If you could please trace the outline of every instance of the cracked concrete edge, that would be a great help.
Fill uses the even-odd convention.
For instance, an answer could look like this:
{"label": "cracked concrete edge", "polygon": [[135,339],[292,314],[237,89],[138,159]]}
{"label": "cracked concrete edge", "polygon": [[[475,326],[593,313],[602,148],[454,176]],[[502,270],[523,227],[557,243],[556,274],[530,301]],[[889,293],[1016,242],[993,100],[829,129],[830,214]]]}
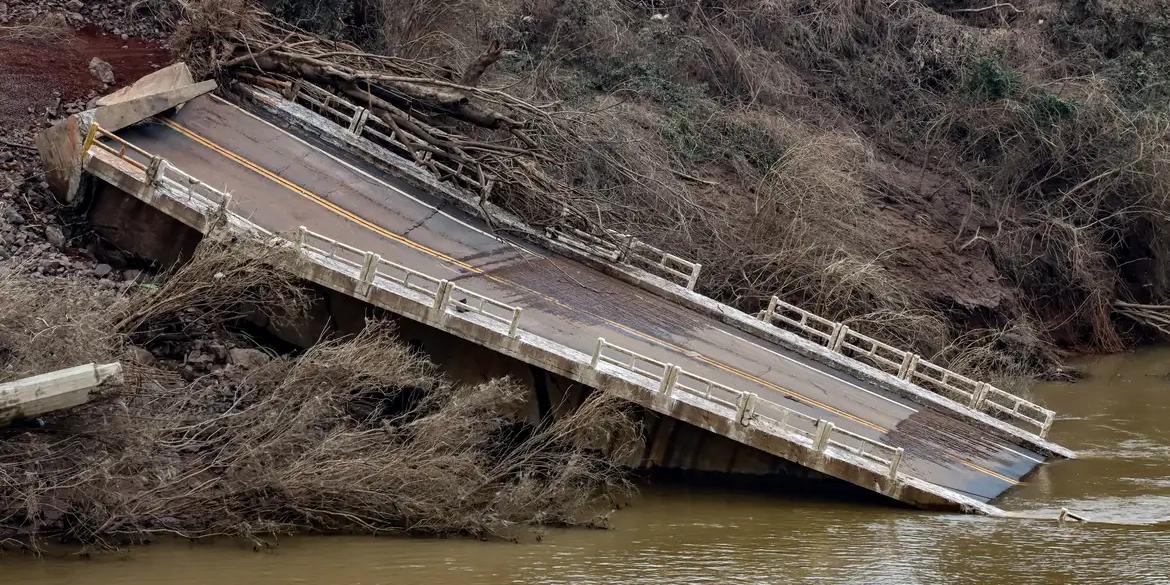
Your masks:
{"label": "cracked concrete edge", "polygon": [[[853,374],[899,396],[921,405],[951,411],[970,420],[983,430],[1019,446],[1034,449],[1047,456],[1076,458],[1074,451],[939,394],[910,383],[862,362],[833,351],[668,280],[633,266],[616,264],[544,236],[522,220],[489,201],[485,206],[494,224],[505,227],[509,232],[645,290],[713,318],[740,331],[793,350],[810,359]],[[310,134],[334,147],[355,155],[417,188],[447,198],[463,211],[477,217],[483,216],[478,199],[449,184],[440,182],[427,171],[402,157],[271,91],[238,83],[235,88],[244,99],[285,123]]]}
{"label": "cracked concrete edge", "polygon": [[[586,385],[609,392],[652,410],[885,496],[921,509],[999,515],[1004,511],[950,489],[902,473],[894,480],[863,458],[835,448],[819,454],[805,441],[758,426],[745,426],[726,416],[715,416],[712,408],[696,404],[678,392],[667,395],[657,391],[657,384],[632,373],[609,368],[592,368],[587,354],[526,331],[510,337],[490,320],[478,315],[435,311],[427,300],[393,282],[367,288],[353,267],[303,254],[290,267],[298,277],[509,356]],[[121,161],[95,156],[83,163],[87,173],[206,236],[223,221],[233,234],[262,235],[253,223],[208,201],[192,200],[168,184],[157,184],[153,190],[145,185],[145,174]]]}

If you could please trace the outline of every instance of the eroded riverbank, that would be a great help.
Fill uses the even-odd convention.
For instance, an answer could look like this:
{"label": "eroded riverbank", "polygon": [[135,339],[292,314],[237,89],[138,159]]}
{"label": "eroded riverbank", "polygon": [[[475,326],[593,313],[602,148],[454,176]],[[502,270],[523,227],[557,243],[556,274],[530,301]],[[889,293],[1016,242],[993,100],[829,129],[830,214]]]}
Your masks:
{"label": "eroded riverbank", "polygon": [[1064,416],[1053,429],[1054,439],[1076,449],[1082,458],[1046,466],[1001,502],[1006,509],[1051,519],[1062,506],[1107,523],[1061,526],[1049,519],[1006,519],[926,513],[816,497],[776,498],[764,494],[648,487],[638,501],[613,516],[613,530],[551,531],[542,542],[517,545],[460,540],[328,537],[283,539],[275,551],[258,553],[238,544],[160,544],[91,560],[10,555],[0,562],[2,582],[42,585],[83,583],[131,585],[166,582],[178,585],[310,583],[315,584],[454,583],[756,583],[801,582],[902,584],[911,583],[1170,583],[1170,526],[1152,524],[1170,519],[1170,347],[1087,360],[1088,378],[1075,384],[1048,384],[1035,389],[1035,396]]}

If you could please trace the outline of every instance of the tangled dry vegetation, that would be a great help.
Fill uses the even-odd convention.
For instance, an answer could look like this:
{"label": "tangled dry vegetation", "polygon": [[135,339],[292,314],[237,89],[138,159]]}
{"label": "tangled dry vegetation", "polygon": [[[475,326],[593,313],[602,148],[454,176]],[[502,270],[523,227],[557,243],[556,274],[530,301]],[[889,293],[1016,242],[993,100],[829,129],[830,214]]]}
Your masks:
{"label": "tangled dry vegetation", "polygon": [[1052,364],[1051,346],[1110,351],[1142,336],[1111,314],[1116,299],[1160,303],[1168,296],[1170,152],[1165,105],[1170,88],[1170,6],[1163,0],[981,3],[967,0],[893,2],[850,0],[838,2],[715,0],[466,0],[438,3],[415,0],[268,0],[267,8],[321,37],[227,1],[189,2],[179,43],[185,54],[222,73],[229,71],[276,86],[302,76],[363,102],[401,132],[415,160],[538,224],[571,223],[632,233],[703,263],[702,291],[752,312],[774,294],[957,364],[988,363],[956,354],[976,339],[993,344],[978,349],[1012,355],[1011,371],[1036,371]]}
{"label": "tangled dry vegetation", "polygon": [[[520,415],[526,389],[504,378],[473,387],[450,384],[422,357],[397,339],[391,324],[373,321],[358,335],[324,341],[299,355],[276,356],[269,362],[248,367],[234,365],[193,377],[178,374],[182,363],[165,360],[130,367],[127,383],[83,407],[20,426],[0,429],[0,545],[37,549],[52,541],[76,542],[101,550],[165,535],[195,538],[223,535],[254,539],[296,531],[453,534],[508,538],[531,526],[589,523],[628,487],[617,464],[635,450],[639,431],[617,401],[598,392],[570,415],[529,425]],[[117,358],[133,344],[155,350],[207,325],[223,326],[263,312],[278,320],[305,308],[312,297],[279,268],[283,252],[260,246],[229,248],[207,241],[191,260],[156,283],[103,292],[75,281],[34,278],[17,269],[0,277],[0,379],[90,361]]]}

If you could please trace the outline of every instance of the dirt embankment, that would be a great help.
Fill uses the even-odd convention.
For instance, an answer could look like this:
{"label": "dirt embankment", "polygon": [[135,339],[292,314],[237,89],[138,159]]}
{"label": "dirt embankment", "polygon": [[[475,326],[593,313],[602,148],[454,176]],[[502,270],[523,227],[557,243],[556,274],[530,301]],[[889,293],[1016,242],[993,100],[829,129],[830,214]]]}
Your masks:
{"label": "dirt embankment", "polygon": [[[140,277],[142,265],[91,237],[88,228],[60,209],[49,189],[33,145],[36,134],[60,118],[85,109],[91,100],[172,62],[170,52],[160,40],[129,37],[122,30],[156,33],[158,27],[143,19],[117,27],[125,17],[118,9],[91,2],[83,8],[69,3],[38,2],[34,3],[9,3],[0,13],[0,118],[0,270],[30,270],[45,276],[72,276],[98,279],[106,286]],[[103,81],[91,69],[91,61],[95,58],[108,65],[114,82]],[[95,23],[104,23],[113,29],[101,30]],[[71,9],[82,8],[91,16],[85,16]]]}
{"label": "dirt embankment", "polygon": [[[171,57],[166,48],[155,41],[121,37],[90,26],[78,30],[68,26],[43,30],[14,31],[0,37],[0,124],[9,130],[17,126],[35,125],[73,113],[85,101],[125,84],[170,63]],[[111,65],[115,81],[111,87],[90,72],[89,64],[94,57]]]}

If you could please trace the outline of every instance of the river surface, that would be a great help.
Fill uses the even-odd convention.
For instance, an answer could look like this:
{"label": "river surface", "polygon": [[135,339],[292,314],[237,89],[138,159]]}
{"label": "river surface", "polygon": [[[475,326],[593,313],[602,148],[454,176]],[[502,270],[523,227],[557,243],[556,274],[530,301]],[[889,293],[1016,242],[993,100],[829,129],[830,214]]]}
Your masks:
{"label": "river surface", "polygon": [[[466,540],[346,537],[282,538],[274,551],[258,552],[237,544],[162,543],[87,560],[55,556],[39,559],[14,554],[0,559],[0,584],[172,585],[261,585],[299,583],[316,585],[433,584],[500,584],[829,583],[920,584],[953,583],[1170,583],[1170,525],[1153,525],[1170,519],[1170,347],[1084,361],[1089,378],[1074,384],[1044,384],[1033,390],[1036,397],[1062,415],[1051,431],[1055,440],[1078,451],[1081,458],[1047,465],[997,503],[1024,518],[996,518],[930,513],[809,495],[776,497],[757,492],[648,487],[631,506],[614,514],[611,530],[554,530],[538,542],[517,544]],[[1053,520],[1063,506],[1097,523],[1060,525]]]}

